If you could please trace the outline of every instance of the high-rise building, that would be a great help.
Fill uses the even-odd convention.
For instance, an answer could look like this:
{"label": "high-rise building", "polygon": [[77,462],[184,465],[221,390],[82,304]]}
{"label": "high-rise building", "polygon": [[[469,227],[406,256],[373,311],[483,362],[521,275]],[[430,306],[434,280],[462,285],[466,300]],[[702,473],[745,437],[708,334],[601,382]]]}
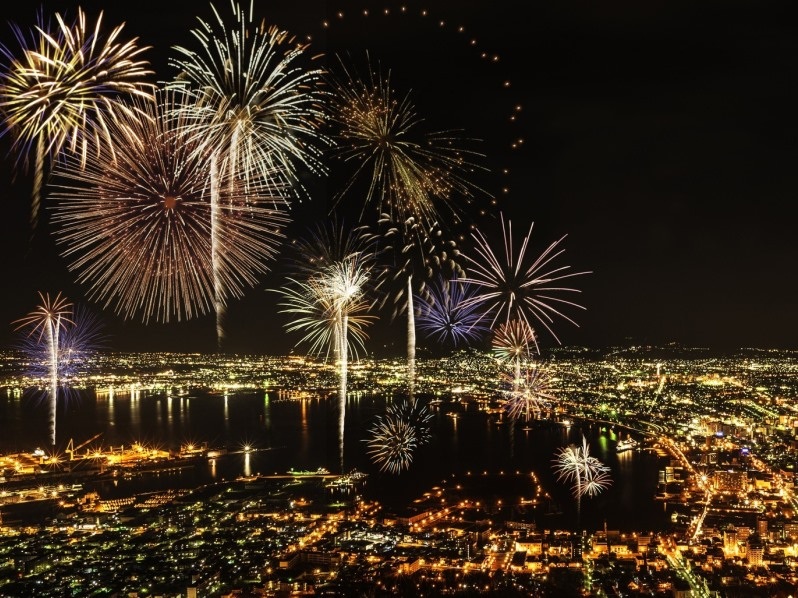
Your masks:
{"label": "high-rise building", "polygon": [[755,567],[762,566],[764,558],[764,546],[759,540],[753,540],[748,546],[747,555],[749,566]]}
{"label": "high-rise building", "polygon": [[756,528],[756,533],[762,538],[768,538],[768,520],[764,518],[758,518]]}
{"label": "high-rise building", "polygon": [[736,528],[730,526],[723,532],[724,552],[726,556],[733,556],[738,554],[738,537]]}

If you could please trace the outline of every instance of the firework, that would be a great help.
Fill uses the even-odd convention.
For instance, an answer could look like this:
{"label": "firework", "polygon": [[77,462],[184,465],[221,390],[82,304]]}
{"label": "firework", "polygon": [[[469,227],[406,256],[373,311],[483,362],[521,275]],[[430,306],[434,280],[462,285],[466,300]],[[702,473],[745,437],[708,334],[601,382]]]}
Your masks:
{"label": "firework", "polygon": [[175,86],[189,90],[194,100],[181,106],[187,133],[197,144],[202,155],[209,158],[212,214],[212,236],[211,259],[214,275],[214,304],[219,349],[223,342],[227,290],[219,273],[223,267],[225,257],[216,240],[217,211],[224,205],[220,194],[225,176],[229,181],[241,176],[247,186],[264,183],[268,189],[282,189],[286,194],[305,195],[297,172],[300,167],[320,174],[324,170],[319,159],[324,137],[318,133],[322,115],[319,90],[321,70],[306,69],[300,63],[306,47],[294,43],[288,33],[253,23],[251,7],[248,15],[235,1],[231,0],[234,23],[230,28],[214,6],[215,23],[199,19],[200,27],[191,31],[201,46],[199,53],[183,47],[175,48],[180,57],[171,62],[181,71]]}
{"label": "firework", "polygon": [[458,252],[455,242],[446,238],[437,223],[426,226],[412,217],[399,224],[393,222],[388,214],[383,214],[378,223],[378,233],[372,233],[375,244],[383,244],[381,253],[388,254],[394,258],[393,266],[383,271],[383,277],[392,279],[401,283],[397,288],[395,293],[387,292],[383,294],[382,305],[392,300],[394,305],[393,318],[404,309],[407,319],[407,368],[408,390],[411,399],[414,393],[415,375],[415,356],[416,340],[414,294],[428,295],[426,281],[437,271],[448,269],[452,278],[458,277],[462,272],[456,260]]}
{"label": "firework", "polygon": [[345,352],[357,356],[360,350],[365,350],[364,342],[368,337],[365,330],[375,318],[368,314],[372,306],[366,299],[364,294],[370,279],[368,256],[355,254],[321,268],[304,280],[291,277],[287,278],[287,284],[276,290],[282,297],[280,312],[291,315],[292,319],[286,326],[287,332],[300,332],[304,334],[296,344],[308,344],[310,354],[338,357],[342,346],[339,332],[342,321],[346,318]]}
{"label": "firework", "polygon": [[59,335],[59,349],[58,376],[63,385],[68,385],[69,381],[79,375],[80,371],[85,369],[94,353],[105,344],[105,338],[102,322],[98,316],[81,304],[75,304],[69,320]]}
{"label": "firework", "polygon": [[539,414],[546,401],[554,400],[550,377],[547,371],[539,366],[534,366],[526,371],[520,379],[515,377],[510,380],[512,387],[504,403],[504,409],[513,420],[523,418],[528,421],[532,413]]}
{"label": "firework", "polygon": [[[528,259],[527,252],[532,227],[523,239],[518,254],[514,250],[514,240],[511,221],[500,216],[503,240],[503,260],[498,256],[483,233],[477,230],[471,234],[475,244],[476,257],[464,256],[471,267],[465,282],[477,286],[480,292],[477,296],[465,302],[467,306],[480,305],[487,317],[491,317],[491,329],[504,313],[504,321],[521,320],[532,330],[531,319],[543,326],[559,344],[560,340],[551,327],[555,318],[559,317],[577,325],[572,319],[560,310],[565,307],[584,308],[576,303],[563,298],[562,294],[579,293],[577,289],[561,286],[561,281],[589,272],[571,272],[570,266],[557,266],[555,262],[565,250],[561,246],[565,236],[552,243],[535,259]],[[537,339],[533,339],[538,353]]]}
{"label": "firework", "polygon": [[297,344],[308,343],[312,353],[333,354],[338,363],[339,379],[339,443],[341,467],[343,472],[343,448],[348,362],[350,353],[356,356],[358,347],[362,348],[367,337],[365,329],[374,318],[368,314],[371,306],[363,296],[369,280],[369,271],[360,255],[353,254],[340,261],[336,261],[322,268],[320,272],[303,282],[289,278],[289,284],[277,290],[283,297],[281,312],[292,314],[294,318],[287,326],[288,332],[299,331],[305,334]]}
{"label": "firework", "polygon": [[337,356],[339,371],[339,440],[341,468],[343,472],[343,448],[349,350],[349,337],[350,319],[354,311],[360,308],[363,292],[368,279],[368,272],[361,268],[355,256],[338,263],[337,262],[327,268],[327,272],[320,279],[322,295],[327,298],[334,325],[334,332],[335,352]]}
{"label": "firework", "polygon": [[31,313],[15,322],[17,330],[25,329],[29,338],[36,337],[37,342],[46,356],[49,400],[49,420],[50,442],[51,446],[55,446],[56,403],[59,377],[59,352],[60,344],[59,337],[63,329],[71,322],[70,318],[72,305],[59,293],[51,300],[49,294],[39,293],[41,304]]}
{"label": "firework", "polygon": [[499,325],[499,327],[495,330],[492,341],[492,350],[497,359],[504,362],[520,363],[521,358],[529,355],[529,350],[530,344],[536,344],[536,336],[533,330],[525,320],[510,320]]}
{"label": "firework", "polygon": [[460,344],[466,345],[479,339],[490,330],[483,322],[482,314],[475,305],[464,305],[466,301],[475,296],[474,287],[455,280],[449,280],[439,275],[434,283],[427,287],[427,295],[416,294],[415,300],[422,306],[416,318],[418,329],[439,342],[456,347]]}
{"label": "firework", "polygon": [[116,149],[102,147],[96,160],[89,160],[82,170],[70,159],[56,169],[59,182],[53,196],[57,239],[71,270],[78,272],[78,281],[89,285],[88,296],[129,319],[138,315],[145,322],[189,319],[209,311],[217,294],[216,282],[226,291],[222,298],[242,296],[245,286],[255,286],[259,275],[268,271],[267,263],[276,253],[287,217],[259,187],[253,188],[238,179],[224,185],[221,208],[211,206],[208,164],[196,150],[197,146],[186,133],[181,119],[169,117],[182,100],[181,93],[159,92],[157,102],[135,102],[135,109],[123,113],[108,127],[118,140]]}
{"label": "firework", "polygon": [[320,174],[326,171],[319,157],[328,140],[318,131],[323,119],[321,87],[322,71],[302,64],[308,47],[296,43],[288,32],[253,22],[251,6],[248,14],[232,0],[233,23],[228,23],[212,5],[215,23],[198,18],[199,27],[191,31],[201,48],[197,51],[182,47],[174,48],[180,56],[171,63],[181,71],[174,85],[190,88],[196,101],[186,107],[188,119],[187,125],[193,136],[201,140],[203,149],[220,163],[220,168],[242,173],[247,180],[250,175],[271,182],[272,186],[287,187],[296,194],[305,195],[298,173],[299,168]]}
{"label": "firework", "polygon": [[513,392],[519,394],[521,381],[521,365],[524,357],[528,357],[530,353],[529,348],[530,344],[536,342],[535,332],[524,320],[511,320],[500,325],[493,334],[492,345],[493,353],[500,362],[510,363],[514,370]]}
{"label": "firework", "polygon": [[364,441],[367,445],[367,452],[374,463],[380,467],[380,471],[385,471],[397,474],[408,468],[412,462],[413,453],[418,444],[415,428],[408,422],[394,414],[388,413],[384,416],[378,416],[376,422],[369,431],[370,437]]}
{"label": "firework", "polygon": [[431,441],[432,437],[431,430],[431,423],[433,416],[426,406],[416,399],[409,399],[392,404],[387,410],[388,417],[407,423],[414,431],[417,446],[421,446],[426,444]]}
{"label": "firework", "polygon": [[[369,240],[364,236],[362,228],[348,232],[334,220],[320,226],[307,237],[295,242],[298,256],[295,269],[306,277],[313,292],[302,298],[296,298],[305,308],[304,324],[308,326],[306,336],[314,336],[317,347],[325,346],[329,352],[331,346],[338,367],[339,377],[339,452],[341,471],[344,471],[343,460],[348,364],[350,352],[356,356],[357,346],[362,347],[365,340],[365,328],[373,318],[367,314],[371,306],[366,302],[365,293],[372,288],[371,274],[374,256]],[[350,342],[350,330],[353,334],[355,343]]]}
{"label": "firework", "polygon": [[559,449],[553,466],[559,481],[572,484],[572,492],[577,501],[580,508],[582,495],[595,496],[611,484],[610,469],[595,457],[590,456],[587,440],[583,435],[581,446],[572,445]]}
{"label": "firework", "polygon": [[346,315],[356,342],[348,347],[348,352],[356,355],[366,337],[364,330],[373,318],[367,314],[371,306],[366,300],[366,293],[375,290],[375,281],[372,276],[375,258],[372,245],[361,228],[348,232],[334,220],[313,230],[308,236],[293,241],[296,257],[293,263],[297,276],[289,278],[289,285],[278,291],[288,300],[283,303],[285,313],[293,313],[300,316],[289,327],[290,331],[304,330],[307,334],[300,342],[310,342],[311,353],[320,354],[331,349],[334,356],[339,357],[341,346],[333,340],[337,323]]}
{"label": "firework", "polygon": [[395,309],[407,308],[407,374],[409,395],[413,397],[415,381],[415,326],[413,302],[413,279],[421,283],[429,275],[432,263],[425,246],[430,229],[440,232],[437,224],[439,205],[445,205],[456,218],[455,199],[469,201],[479,189],[469,180],[479,154],[464,148],[464,140],[452,131],[424,134],[409,95],[397,101],[388,76],[384,76],[379,68],[368,67],[368,77],[362,79],[340,61],[342,72],[331,79],[332,99],[331,119],[336,126],[337,156],[345,163],[354,164],[354,172],[334,200],[338,201],[355,190],[360,179],[368,179],[361,215],[371,206],[380,214],[379,224],[388,226],[388,243],[393,243],[398,266],[397,275],[406,284],[396,297]]}
{"label": "firework", "polygon": [[138,48],[135,38],[126,42],[120,39],[124,24],[117,26],[106,36],[102,30],[102,12],[93,26],[88,23],[85,13],[78,7],[76,19],[69,24],[59,13],[55,17],[58,26],[52,27],[40,17],[38,25],[27,35],[19,26],[12,26],[19,48],[19,55],[5,47],[0,47],[0,53],[5,59],[0,71],[0,108],[4,121],[3,133],[8,132],[13,137],[12,151],[18,155],[18,164],[29,165],[30,155],[34,154],[34,185],[32,195],[31,225],[36,227],[46,157],[54,158],[65,148],[76,155],[83,165],[92,149],[112,151],[117,142],[111,131],[111,125],[122,115],[128,115],[129,109],[121,100],[129,95],[144,97],[151,96],[152,86],[143,82],[143,78],[151,72],[139,55],[147,48]]}
{"label": "firework", "polygon": [[[97,316],[82,305],[75,305],[71,313],[67,312],[68,322],[63,316],[58,337],[57,360],[56,366],[59,388],[65,398],[71,393],[70,382],[90,365],[91,356],[104,342],[102,323]],[[48,343],[44,342],[44,337],[40,338],[35,335],[25,334],[18,347],[27,357],[26,374],[33,379],[51,379],[51,359]]]}
{"label": "firework", "polygon": [[368,234],[368,230],[364,227],[349,228],[333,214],[330,218],[308,231],[307,235],[292,240],[293,256],[291,260],[291,270],[306,277],[311,277],[320,270],[337,262],[342,262],[356,257],[363,267],[373,271],[375,258],[374,237]]}
{"label": "firework", "polygon": [[421,120],[417,115],[409,94],[398,100],[390,82],[390,77],[368,64],[368,78],[361,78],[339,60],[343,71],[330,79],[333,88],[331,119],[338,129],[336,154],[342,161],[355,164],[354,173],[337,196],[337,201],[349,193],[361,177],[369,180],[363,209],[375,202],[378,212],[388,214],[393,221],[401,223],[411,217],[428,223],[437,220],[437,202],[445,202],[456,212],[451,201],[455,196],[469,201],[478,189],[469,179],[469,175],[480,167],[473,161],[481,155],[464,147],[466,141],[458,136],[456,131],[425,133],[420,130]]}

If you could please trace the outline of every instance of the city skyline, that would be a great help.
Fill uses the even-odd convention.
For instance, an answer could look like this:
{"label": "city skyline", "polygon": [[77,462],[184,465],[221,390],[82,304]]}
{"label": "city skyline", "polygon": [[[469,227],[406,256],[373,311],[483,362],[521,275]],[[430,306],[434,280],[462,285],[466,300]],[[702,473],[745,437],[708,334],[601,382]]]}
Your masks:
{"label": "city skyline", "polygon": [[[530,244],[538,252],[567,233],[565,261],[579,271],[592,271],[578,280],[579,303],[588,309],[575,315],[579,328],[563,322],[556,331],[565,345],[678,342],[722,351],[747,346],[794,348],[790,315],[796,285],[788,273],[798,254],[790,235],[796,147],[792,140],[795,92],[788,67],[798,50],[782,13],[787,3],[759,6],[751,1],[695,7],[686,2],[662,7],[624,6],[596,8],[578,1],[556,8],[535,6],[533,19],[522,19],[508,2],[502,5],[441,3],[426,7],[413,3],[372,6],[367,17],[359,4],[307,2],[300,11],[285,2],[255,3],[255,14],[302,39],[311,34],[311,48],[329,56],[346,51],[361,63],[365,53],[389,71],[399,94],[411,90],[419,112],[431,129],[463,129],[466,136],[477,138],[489,170],[479,182],[497,202],[488,217],[470,216],[485,235],[498,228],[500,212],[521,232],[535,221]],[[28,221],[31,175],[14,176],[12,156],[2,159],[0,189],[7,201],[3,235],[5,297],[0,303],[6,347],[15,341],[10,323],[34,309],[38,292],[63,292],[71,301],[85,303],[85,287],[77,284],[53,240],[47,215],[31,242]],[[81,5],[92,18],[104,7],[106,28],[126,21],[124,34],[154,48],[146,52],[159,82],[175,76],[167,61],[175,56],[172,46],[187,44],[197,16],[211,17],[208,4],[174,3],[167,8],[146,1],[133,8],[91,1]],[[286,354],[298,339],[285,334],[275,295],[263,291],[282,284],[291,246],[285,242],[272,271],[228,306],[228,352]],[[215,343],[213,315],[179,323],[142,325],[90,304],[104,318],[112,349],[213,351]],[[310,183],[312,197],[295,208],[288,236],[299,236],[328,212],[335,192],[336,174]],[[404,347],[404,324],[383,311],[366,349],[377,354],[401,355]],[[36,7],[19,5],[7,19],[24,28],[35,24]],[[75,3],[45,2],[45,14],[75,8]],[[9,26],[3,26],[0,40],[13,49]],[[10,144],[4,136],[0,150],[5,155]],[[557,345],[548,337],[543,350]],[[350,207],[345,219],[358,217]]]}

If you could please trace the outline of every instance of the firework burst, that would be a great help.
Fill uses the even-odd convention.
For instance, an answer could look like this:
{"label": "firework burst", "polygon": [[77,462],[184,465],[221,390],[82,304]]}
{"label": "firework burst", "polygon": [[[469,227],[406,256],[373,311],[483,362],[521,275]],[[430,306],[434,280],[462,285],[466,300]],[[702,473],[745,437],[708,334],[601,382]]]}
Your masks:
{"label": "firework burst", "polygon": [[437,203],[444,202],[457,213],[450,201],[456,196],[469,201],[478,189],[468,177],[479,168],[474,161],[481,155],[464,147],[466,141],[458,136],[456,131],[424,133],[409,94],[398,100],[390,82],[390,77],[368,64],[368,78],[362,79],[339,59],[342,73],[331,78],[332,100],[331,119],[338,129],[336,155],[345,162],[355,164],[355,172],[337,196],[338,200],[350,192],[360,178],[368,178],[368,188],[363,209],[375,202],[378,211],[389,215],[394,222],[402,222],[413,217],[427,223],[437,219]]}
{"label": "firework burst", "polygon": [[524,320],[513,320],[502,323],[494,333],[492,340],[493,353],[500,362],[512,364],[514,372],[513,393],[521,393],[521,371],[522,361],[530,356],[529,345],[536,342],[534,330]]}
{"label": "firework burst", "polygon": [[418,445],[416,430],[410,423],[392,413],[387,413],[383,416],[378,416],[376,422],[369,431],[369,437],[365,441],[367,445],[367,452],[374,463],[380,467],[380,471],[386,471],[390,473],[397,474],[410,467],[415,449]]}
{"label": "firework burst", "polygon": [[475,296],[474,287],[455,280],[449,280],[439,275],[432,284],[427,285],[427,295],[417,294],[415,299],[421,307],[416,318],[418,329],[429,337],[441,343],[456,347],[476,341],[489,332],[489,328],[483,323],[482,314],[476,305],[464,303]]}
{"label": "firework burst", "polygon": [[581,507],[581,498],[586,495],[591,497],[596,495],[611,485],[610,468],[594,457],[590,456],[587,440],[583,435],[581,446],[572,445],[558,449],[553,467],[558,480],[572,485],[572,493],[577,500],[578,509]]}
{"label": "firework burst", "polygon": [[[520,320],[533,330],[531,321],[535,321],[544,327],[558,343],[560,342],[552,327],[555,318],[562,318],[577,326],[576,322],[563,312],[562,308],[571,307],[581,309],[585,307],[562,297],[580,291],[561,285],[563,281],[589,272],[572,272],[570,266],[557,266],[556,261],[564,251],[561,245],[565,237],[553,242],[536,258],[530,260],[527,251],[533,225],[522,241],[518,254],[514,250],[514,239],[511,221],[500,216],[503,241],[503,259],[497,254],[484,234],[479,229],[471,234],[475,244],[475,257],[465,255],[470,271],[464,281],[479,288],[479,295],[467,301],[465,305],[480,305],[487,317],[491,317],[491,329],[503,314],[505,321]],[[535,338],[536,353],[540,349]]]}
{"label": "firework burst", "polygon": [[299,168],[319,174],[326,172],[321,160],[322,149],[329,143],[319,131],[323,118],[321,99],[322,70],[303,65],[307,47],[296,43],[288,32],[253,22],[251,6],[248,14],[232,0],[233,23],[228,23],[212,4],[215,22],[198,19],[200,26],[192,31],[201,48],[197,51],[182,47],[175,48],[180,57],[171,62],[180,72],[174,85],[191,89],[195,101],[186,107],[188,129],[199,141],[203,150],[220,163],[220,169],[241,173],[245,179],[252,176],[278,187],[286,187],[296,196],[306,195],[298,174]]}
{"label": "firework burst", "polygon": [[504,409],[511,419],[523,419],[527,421],[534,415],[536,416],[540,414],[547,401],[553,401],[555,398],[551,384],[551,379],[548,371],[538,365],[528,369],[520,379],[506,375],[502,376],[512,386],[512,390],[508,391],[504,404]]}
{"label": "firework burst", "polygon": [[211,260],[214,274],[214,309],[216,313],[217,342],[220,350],[225,336],[224,325],[227,289],[220,275],[225,257],[219,246],[216,214],[223,206],[221,194],[224,178],[230,181],[240,176],[248,187],[263,183],[268,189],[281,188],[284,193],[299,196],[306,195],[298,174],[299,167],[319,174],[324,170],[319,158],[325,139],[318,130],[322,120],[319,85],[321,81],[321,70],[304,68],[300,63],[306,47],[294,43],[288,33],[252,22],[252,6],[248,15],[235,1],[231,0],[234,23],[230,26],[212,4],[215,22],[199,20],[200,26],[192,32],[202,48],[198,53],[183,47],[175,48],[181,57],[171,62],[181,71],[174,86],[190,90],[193,101],[181,106],[187,132],[203,156],[209,158],[212,214],[211,230],[212,234]]}
{"label": "firework burst", "polygon": [[58,293],[52,300],[48,294],[39,293],[41,303],[36,309],[26,316],[14,322],[17,330],[25,330],[29,338],[35,338],[45,356],[48,384],[50,445],[55,446],[56,403],[59,382],[60,342],[60,335],[67,325],[71,323],[72,304]]}
{"label": "firework burst", "polygon": [[327,267],[348,262],[359,264],[359,270],[369,273],[368,289],[372,292],[381,281],[371,277],[375,272],[375,249],[374,240],[365,227],[349,228],[334,215],[322,223],[308,231],[307,235],[291,240],[293,256],[289,256],[291,270],[301,277],[311,278]]}
{"label": "firework burst", "polygon": [[388,417],[407,423],[414,431],[417,446],[421,446],[430,442],[432,438],[431,430],[432,414],[424,404],[413,398],[414,399],[404,400],[397,403],[393,403],[386,411]]}
{"label": "firework burst", "polygon": [[[71,384],[72,380],[86,371],[91,365],[91,357],[104,343],[103,327],[100,319],[83,305],[75,305],[71,311],[62,316],[61,327],[58,337],[57,360],[57,376],[59,387],[63,397],[67,398],[72,391]],[[21,340],[19,347],[27,359],[26,373],[30,378],[51,380],[51,358],[48,343],[44,342],[44,338],[35,335],[25,334]]]}
{"label": "firework burst", "polygon": [[[356,357],[365,347],[364,343],[368,336],[365,329],[376,319],[369,313],[373,305],[368,302],[366,295],[371,283],[371,253],[355,253],[314,268],[302,268],[307,277],[303,279],[288,277],[286,285],[274,290],[282,296],[280,312],[291,315],[292,319],[286,326],[287,332],[300,332],[304,334],[296,344],[307,344],[311,354],[338,358],[342,348],[342,337],[346,347],[346,352]],[[339,335],[344,318],[346,319],[346,335]]]}
{"label": "firework burst", "polygon": [[[236,178],[223,186],[221,207],[211,206],[208,164],[186,132],[181,118],[170,118],[184,98],[177,92],[161,92],[157,102],[136,102],[135,109],[122,113],[109,127],[118,141],[116,149],[102,147],[96,160],[89,160],[83,170],[69,158],[55,170],[60,182],[52,196],[55,202],[53,219],[59,226],[55,233],[71,270],[78,272],[78,281],[89,285],[89,296],[127,318],[139,315],[144,322],[189,319],[209,311],[215,299],[241,296],[246,286],[255,286],[259,276],[267,272],[269,260],[276,254],[287,218],[260,186],[251,187]],[[226,293],[219,298],[217,282]]]}
{"label": "firework burst", "polygon": [[427,280],[436,273],[448,268],[452,278],[456,278],[462,272],[456,260],[458,252],[455,242],[446,238],[437,223],[426,226],[412,217],[401,223],[394,223],[388,214],[383,214],[378,223],[378,232],[372,235],[375,245],[381,245],[381,253],[386,254],[394,260],[392,265],[384,270],[382,274],[383,280],[400,283],[393,293],[390,289],[383,294],[381,306],[392,301],[394,308],[392,319],[401,311],[405,311],[407,319],[407,375],[409,396],[413,397],[415,381],[415,359],[416,337],[414,298],[415,293],[427,297]]}
{"label": "firework burst", "polygon": [[536,336],[534,331],[525,320],[511,320],[510,321],[501,323],[494,333],[492,340],[492,347],[493,353],[498,360],[504,362],[519,363],[524,357],[529,356],[529,349],[530,345],[536,345]]}
{"label": "firework burst", "polygon": [[13,30],[19,46],[19,54],[5,47],[0,47],[0,53],[6,59],[0,71],[0,107],[4,120],[3,133],[9,132],[13,137],[12,150],[18,157],[18,163],[28,167],[30,155],[34,154],[34,186],[32,196],[31,224],[36,226],[44,174],[46,156],[53,158],[65,148],[77,155],[82,166],[93,149],[113,152],[116,141],[110,126],[122,115],[130,116],[128,106],[121,101],[128,96],[150,97],[153,87],[142,80],[150,73],[147,62],[140,59],[140,54],[147,48],[138,48],[135,40],[121,41],[122,25],[117,26],[106,36],[102,30],[102,12],[94,25],[90,25],[84,12],[78,7],[76,20],[68,22],[58,13],[55,17],[57,25],[53,27],[41,17],[37,26],[28,34],[15,25]]}
{"label": "firework burst", "polygon": [[104,326],[100,318],[94,313],[81,304],[76,304],[73,308],[69,321],[59,335],[59,364],[59,378],[63,384],[67,385],[90,365],[91,358],[105,343],[106,338],[103,330]]}

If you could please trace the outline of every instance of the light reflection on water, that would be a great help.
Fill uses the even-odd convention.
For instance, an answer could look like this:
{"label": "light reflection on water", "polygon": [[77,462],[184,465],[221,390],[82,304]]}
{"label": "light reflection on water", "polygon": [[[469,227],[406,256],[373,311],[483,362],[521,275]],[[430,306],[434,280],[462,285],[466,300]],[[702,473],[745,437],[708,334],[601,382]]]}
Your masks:
{"label": "light reflection on water", "polygon": [[[136,441],[175,451],[188,442],[207,443],[209,448],[228,448],[230,454],[198,463],[194,468],[172,474],[118,481],[104,490],[121,494],[137,490],[182,487],[244,475],[282,473],[291,468],[315,470],[320,467],[339,472],[337,397],[284,400],[263,391],[216,394],[195,390],[181,397],[143,391],[123,392],[86,393],[66,406],[59,405],[57,424],[58,447],[63,450],[71,437],[76,445],[100,432],[102,436],[89,446],[128,446]],[[556,482],[551,466],[557,447],[580,443],[583,432],[589,438],[591,453],[613,468],[613,485],[598,497],[582,501],[582,521],[585,526],[603,527],[605,518],[612,529],[661,529],[667,526],[667,512],[653,500],[660,463],[655,454],[636,451],[615,454],[615,443],[627,434],[599,426],[561,425],[550,422],[515,423],[484,414],[474,404],[448,403],[433,408],[433,441],[417,451],[409,472],[396,476],[381,473],[369,462],[363,441],[375,416],[383,412],[389,399],[364,393],[347,398],[343,470],[358,469],[370,474],[367,492],[385,502],[399,504],[412,500],[455,472],[535,471],[553,501],[539,509],[539,525],[568,527],[577,510],[568,488]],[[29,399],[0,395],[0,448],[5,452],[30,451],[47,443],[46,406]],[[252,446],[253,452],[243,452],[244,443]]]}

